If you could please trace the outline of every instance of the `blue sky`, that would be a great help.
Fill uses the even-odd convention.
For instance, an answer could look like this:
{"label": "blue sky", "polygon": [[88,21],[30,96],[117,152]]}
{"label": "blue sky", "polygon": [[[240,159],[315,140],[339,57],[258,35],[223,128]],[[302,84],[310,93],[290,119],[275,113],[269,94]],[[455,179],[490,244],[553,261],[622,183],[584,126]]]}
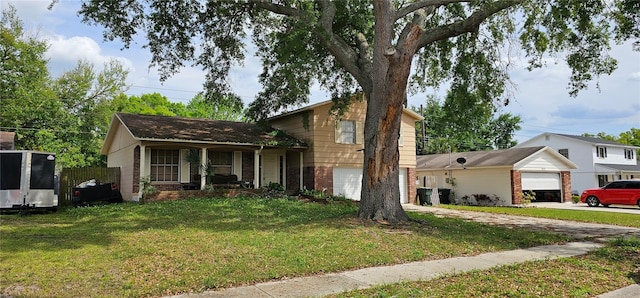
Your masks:
{"label": "blue sky", "polygon": [[[569,97],[567,87],[571,70],[562,62],[562,57],[548,59],[548,67],[528,72],[517,57],[510,57],[512,68],[510,74],[514,87],[511,91],[512,99],[509,105],[500,107],[499,111],[521,116],[523,122],[515,137],[520,142],[544,132],[551,132],[567,134],[597,133],[602,132],[616,136],[632,127],[640,128],[640,52],[634,52],[630,42],[612,47],[611,55],[619,61],[619,67],[612,75],[599,79],[600,92],[594,81],[575,98]],[[201,90],[205,75],[199,68],[186,67],[164,83],[160,82],[156,70],[148,68],[151,57],[147,50],[141,48],[145,40],[138,40],[128,49],[121,50],[122,44],[118,42],[103,42],[102,37],[102,28],[82,23],[77,13],[81,1],[60,1],[51,11],[46,9],[52,0],[2,0],[0,7],[5,10],[10,2],[15,6],[28,31],[39,38],[48,40],[50,47],[47,53],[51,74],[55,76],[74,67],[79,58],[93,62],[98,70],[108,59],[118,59],[131,71],[127,82],[131,86],[126,94],[133,95],[156,92],[161,93],[172,101],[186,103]],[[233,70],[230,78],[233,89],[247,105],[262,87],[257,80],[262,67],[255,57],[248,55],[244,65]],[[315,86],[310,99],[311,103],[327,100],[329,95]],[[409,106],[418,106],[425,103],[426,93],[409,96]],[[445,90],[431,90],[427,94],[442,94]]]}

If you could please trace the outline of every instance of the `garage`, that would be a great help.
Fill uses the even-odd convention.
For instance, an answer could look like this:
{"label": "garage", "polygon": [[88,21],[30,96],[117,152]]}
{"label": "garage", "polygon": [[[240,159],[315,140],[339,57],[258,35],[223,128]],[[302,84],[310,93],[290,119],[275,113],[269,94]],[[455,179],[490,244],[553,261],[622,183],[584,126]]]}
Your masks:
{"label": "garage", "polygon": [[530,191],[535,192],[536,201],[541,202],[562,202],[561,189],[561,181],[559,173],[539,172],[522,172],[521,177],[522,189],[524,193]]}
{"label": "garage", "polygon": [[[361,168],[333,168],[333,194],[341,194],[350,199],[359,201],[361,196],[362,170]],[[407,188],[407,172],[406,168],[401,168],[399,177],[400,187],[400,203],[408,203]]]}
{"label": "garage", "polygon": [[[424,181],[422,187],[433,187],[452,190],[452,202],[462,204],[481,204],[473,198],[480,193],[493,198],[492,204],[508,206],[526,204],[521,195],[530,191],[535,192],[535,201],[542,202],[571,202],[571,196],[570,191],[571,187],[570,170],[578,168],[572,162],[552,148],[544,146],[536,147],[521,147],[497,150],[447,153],[418,156],[417,161],[416,175],[419,181]],[[427,185],[425,177],[429,177],[432,182]]]}

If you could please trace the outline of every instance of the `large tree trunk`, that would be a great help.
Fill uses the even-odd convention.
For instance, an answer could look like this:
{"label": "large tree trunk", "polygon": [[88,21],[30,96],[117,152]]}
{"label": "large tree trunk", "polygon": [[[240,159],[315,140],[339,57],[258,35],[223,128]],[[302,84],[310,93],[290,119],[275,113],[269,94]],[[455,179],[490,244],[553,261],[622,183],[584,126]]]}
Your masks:
{"label": "large tree trunk", "polygon": [[360,218],[379,220],[385,220],[390,222],[405,221],[409,219],[400,203],[399,178],[399,153],[398,142],[403,111],[406,88],[411,67],[412,58],[416,51],[418,37],[423,32],[416,26],[407,32],[400,43],[393,48],[391,42],[394,37],[393,28],[393,9],[389,0],[378,0],[373,3],[376,17],[372,82],[373,86],[372,90],[364,90],[368,101],[364,135],[365,139],[362,192],[361,196],[360,207],[358,214]]}

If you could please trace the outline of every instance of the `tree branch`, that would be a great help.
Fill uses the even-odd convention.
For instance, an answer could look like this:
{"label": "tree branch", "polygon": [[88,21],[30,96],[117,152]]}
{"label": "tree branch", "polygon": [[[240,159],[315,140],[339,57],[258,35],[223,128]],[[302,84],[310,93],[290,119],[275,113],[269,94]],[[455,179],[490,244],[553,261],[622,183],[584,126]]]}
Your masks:
{"label": "tree branch", "polygon": [[488,4],[484,7],[479,9],[470,15],[467,19],[438,27],[433,30],[428,32],[423,35],[419,42],[418,49],[437,41],[442,40],[461,35],[465,33],[474,32],[478,31],[479,27],[487,18],[504,10],[522,3],[526,0],[504,0]]}
{"label": "tree branch", "polygon": [[303,10],[294,8],[289,6],[280,5],[273,3],[269,0],[248,0],[248,4],[252,5],[254,7],[272,12],[276,14],[283,15],[296,18],[302,20],[307,19],[313,16],[307,12]]}
{"label": "tree branch", "polygon": [[396,11],[395,16],[396,21],[418,10],[423,9],[430,7],[426,11],[426,16],[434,12],[437,6],[447,5],[452,3],[471,2],[471,0],[423,0],[419,1],[413,2],[408,5],[402,7]]}
{"label": "tree branch", "polygon": [[368,76],[365,75],[367,69],[360,67],[367,64],[362,64],[363,55],[368,56],[367,52],[368,48],[367,43],[360,43],[358,46],[361,53],[359,55],[339,36],[333,33],[333,23],[336,12],[336,7],[330,0],[315,0],[321,8],[319,19],[316,20],[312,14],[304,10],[295,8],[290,6],[276,4],[269,0],[248,0],[248,4],[256,8],[261,9],[277,14],[295,18],[311,24],[317,22],[318,29],[323,29],[316,33],[322,44],[351,75],[361,84],[370,84],[367,80]]}
{"label": "tree branch", "polygon": [[368,63],[361,63],[364,58],[368,57],[368,43],[362,41],[364,36],[356,36],[360,53],[356,53],[350,45],[345,42],[342,38],[333,32],[333,22],[336,12],[336,7],[330,0],[315,0],[321,8],[321,14],[318,23],[323,32],[318,32],[317,34],[323,45],[350,74],[359,82],[361,86],[367,85],[371,85],[370,78],[366,74],[368,69],[362,66]]}
{"label": "tree branch", "polygon": [[404,29],[403,30],[398,38],[397,46],[402,48],[409,34],[414,26],[417,26],[423,30],[424,30],[423,25],[428,14],[429,13],[424,11],[426,10],[420,9],[416,11],[415,11],[413,20],[405,25]]}

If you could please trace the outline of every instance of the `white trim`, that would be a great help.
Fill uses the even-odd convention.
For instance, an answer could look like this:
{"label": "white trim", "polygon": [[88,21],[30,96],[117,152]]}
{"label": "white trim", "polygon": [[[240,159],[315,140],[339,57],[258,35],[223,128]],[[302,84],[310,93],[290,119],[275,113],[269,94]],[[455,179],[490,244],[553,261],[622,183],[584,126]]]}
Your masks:
{"label": "white trim", "polygon": [[238,180],[238,181],[242,181],[242,152],[240,151],[234,151],[233,154],[233,171],[232,173],[236,175]]}
{"label": "white trim", "polygon": [[304,184],[303,186],[304,178],[303,180],[304,163],[303,165],[304,159],[304,153],[301,151],[299,154],[300,159],[299,164],[300,162],[299,171],[299,188],[300,190],[304,189]]}

